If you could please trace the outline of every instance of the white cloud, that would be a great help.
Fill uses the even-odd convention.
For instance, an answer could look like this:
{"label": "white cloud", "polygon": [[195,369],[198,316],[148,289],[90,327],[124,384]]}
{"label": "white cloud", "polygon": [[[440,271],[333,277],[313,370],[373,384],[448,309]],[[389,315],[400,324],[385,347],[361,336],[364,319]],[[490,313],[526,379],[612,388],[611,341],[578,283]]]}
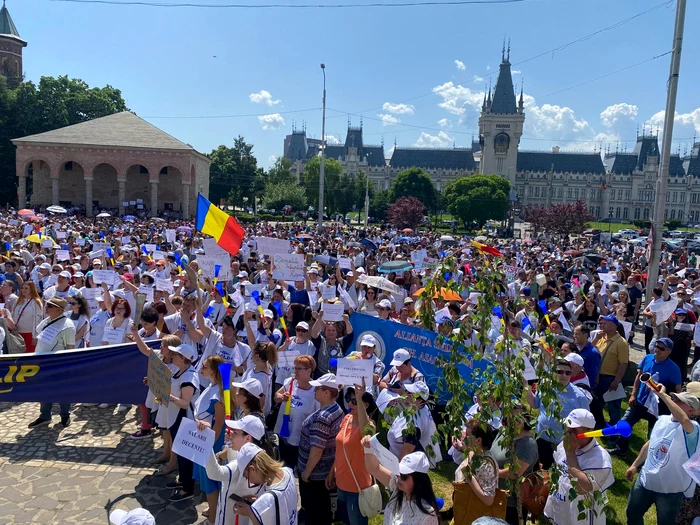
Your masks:
{"label": "white cloud", "polygon": [[590,151],[601,151],[601,143],[605,144],[614,144],[621,140],[619,135],[612,133],[604,133],[602,132],[597,134],[589,140],[566,143],[562,147],[563,150]]}
{"label": "white cloud", "polygon": [[442,119],[441,119],[437,122],[440,127],[445,128],[451,127],[451,122],[449,119],[445,118],[444,118]]}
{"label": "white cloud", "polygon": [[437,135],[431,135],[423,131],[414,145],[416,147],[425,147],[444,148],[453,145],[454,139],[448,135],[445,131],[439,131]]}
{"label": "white cloud", "polygon": [[280,103],[282,100],[273,100],[272,96],[269,92],[265,90],[261,90],[260,92],[250,94],[249,97],[250,101],[254,103],[262,103],[267,105],[271,107]]}
{"label": "white cloud", "polygon": [[279,113],[275,113],[256,117],[262,126],[263,130],[276,130],[280,128],[285,125],[285,121],[283,117]]}
{"label": "white cloud", "polygon": [[336,145],[341,143],[339,139],[334,136],[330,135],[326,135],[326,144],[329,145]]}
{"label": "white cloud", "polygon": [[383,103],[383,110],[389,113],[398,114],[414,114],[414,106],[409,104],[405,104],[401,103],[395,104],[388,102]]}
{"label": "white cloud", "polygon": [[[674,126],[692,128],[696,132],[700,133],[700,108],[697,108],[692,111],[687,113],[675,113]],[[657,127],[662,131],[664,123],[665,111],[663,110],[654,114],[646,123],[646,125],[650,125],[655,128]]]}
{"label": "white cloud", "polygon": [[462,61],[458,60],[454,60],[455,64],[458,70],[465,71],[466,69],[465,65]]}
{"label": "white cloud", "polygon": [[484,77],[478,75],[474,75],[473,78],[473,82],[479,84],[483,83],[485,81]]}
{"label": "white cloud", "polygon": [[489,65],[486,66],[487,71],[490,71],[491,70],[491,66]]}
{"label": "white cloud", "polygon": [[586,120],[576,118],[574,110],[568,107],[548,104],[537,106],[534,97],[524,94],[524,103],[526,116],[525,121],[524,137],[547,138],[554,140],[567,140],[585,138],[592,135],[594,131]]}
{"label": "white cloud", "polygon": [[390,159],[393,155],[393,153],[396,148],[396,146],[392,145],[390,149],[385,152],[385,159]]}
{"label": "white cloud", "polygon": [[481,107],[483,96],[483,92],[474,91],[469,88],[457,85],[450,81],[434,88],[432,92],[439,95],[444,100],[438,105],[452,114],[464,117],[469,107],[476,109]]}
{"label": "white cloud", "polygon": [[401,122],[399,118],[393,115],[389,114],[378,114],[377,116],[381,119],[384,126],[388,126],[400,123]]}
{"label": "white cloud", "polygon": [[515,69],[511,71],[512,75],[518,75],[522,73],[521,70],[515,70]]}
{"label": "white cloud", "polygon": [[614,126],[620,119],[628,119],[632,120],[638,115],[638,106],[622,102],[609,106],[600,113],[600,117],[603,125],[609,128]]}
{"label": "white cloud", "polygon": [[274,165],[278,158],[276,155],[273,154],[268,157],[268,163],[270,166]]}

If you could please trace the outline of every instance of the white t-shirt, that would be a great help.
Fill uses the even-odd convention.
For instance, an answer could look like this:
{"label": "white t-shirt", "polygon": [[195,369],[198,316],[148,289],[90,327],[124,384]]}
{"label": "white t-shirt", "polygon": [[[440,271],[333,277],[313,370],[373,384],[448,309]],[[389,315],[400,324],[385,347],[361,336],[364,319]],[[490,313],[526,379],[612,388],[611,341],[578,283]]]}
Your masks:
{"label": "white t-shirt", "polygon": [[297,509],[298,495],[294,476],[293,475],[291,469],[285,467],[282,469],[284,473],[283,478],[279,483],[268,486],[265,493],[259,497],[251,506],[252,511],[261,525],[275,525],[278,521],[275,510],[275,500],[270,491],[274,490],[277,496],[280,514],[279,519],[279,525],[297,525],[298,521]]}
{"label": "white t-shirt", "polygon": [[[442,458],[439,447],[432,443],[432,436],[436,431],[436,427],[429,409],[426,404],[418,411],[414,425],[420,432],[419,441],[425,452],[429,447],[433,450],[433,457],[428,456],[432,469]],[[399,458],[404,443],[403,430],[409,426],[405,415],[401,414],[393,423],[387,434],[387,439],[390,451]]]}
{"label": "white t-shirt", "polygon": [[[313,386],[306,390],[300,388],[295,380],[292,389],[292,398],[289,417],[289,424],[290,436],[287,438],[283,438],[289,445],[298,446],[303,422],[310,415],[321,408],[314,395],[315,387]],[[283,420],[286,402],[283,402],[280,408],[274,430],[274,433],[279,435]],[[286,393],[289,391],[289,385],[293,378],[287,378],[282,385]]]}
{"label": "white t-shirt", "polygon": [[262,385],[264,397],[264,406],[263,411],[265,416],[269,415],[271,408],[272,372],[255,372],[253,366],[247,368],[242,378],[242,381],[252,378],[257,379]]}
{"label": "white t-shirt", "polygon": [[223,319],[226,315],[226,306],[222,303],[214,302],[210,304],[210,308],[212,308],[212,312],[206,317],[213,325],[217,325],[221,323]]}
{"label": "white t-shirt", "polygon": [[100,310],[90,317],[90,336],[91,346],[96,347],[102,345],[104,331],[107,321],[111,318],[111,314],[106,310]]}
{"label": "white t-shirt", "polygon": [[[224,359],[224,361],[231,363],[235,366],[240,366],[245,363],[246,368],[252,368],[252,361],[251,363],[252,352],[249,346],[239,341],[234,347],[230,347],[223,344],[223,337],[221,333],[212,330],[206,341],[202,355],[197,364],[197,370],[200,376],[200,384],[208,387],[209,381],[201,375],[201,367],[204,361],[211,355],[218,355]],[[231,380],[237,380],[241,377],[232,372]]]}
{"label": "white t-shirt", "polygon": [[[309,340],[304,343],[296,343],[296,337],[292,337],[286,351],[294,351],[299,352],[299,355],[308,355],[313,356],[316,350],[314,344]],[[281,384],[286,380],[294,375],[293,367],[294,368],[293,362],[290,362],[289,365],[280,365],[279,362],[276,366],[276,383]],[[280,352],[281,355],[284,352]]]}

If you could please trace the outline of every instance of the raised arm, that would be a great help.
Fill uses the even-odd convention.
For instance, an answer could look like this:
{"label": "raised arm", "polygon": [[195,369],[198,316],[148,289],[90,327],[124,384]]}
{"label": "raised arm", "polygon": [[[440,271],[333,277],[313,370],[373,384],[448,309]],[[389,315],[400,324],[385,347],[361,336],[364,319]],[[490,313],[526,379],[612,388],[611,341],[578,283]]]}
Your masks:
{"label": "raised arm", "polygon": [[317,338],[320,334],[324,326],[323,315],[323,311],[316,312],[316,320],[311,330],[311,338],[313,339]]}
{"label": "raised arm", "polygon": [[386,487],[390,486],[392,476],[391,472],[380,464],[378,459],[370,447],[370,436],[364,436],[361,441],[364,452],[365,466],[368,472],[378,481]]}

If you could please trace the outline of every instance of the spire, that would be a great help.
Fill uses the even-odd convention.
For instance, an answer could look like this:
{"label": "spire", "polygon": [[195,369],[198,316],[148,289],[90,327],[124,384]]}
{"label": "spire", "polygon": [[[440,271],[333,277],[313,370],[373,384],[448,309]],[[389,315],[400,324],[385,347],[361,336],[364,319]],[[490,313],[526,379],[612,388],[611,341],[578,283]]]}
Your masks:
{"label": "spire", "polygon": [[364,128],[363,127],[363,116],[361,116],[360,121],[360,129]]}
{"label": "spire", "polygon": [[485,111],[486,107],[487,98],[486,91],[486,85],[485,88],[483,100],[482,107],[482,111]]}
{"label": "spire", "polygon": [[489,79],[488,97],[487,100],[487,107],[490,108],[492,103],[491,92],[492,92],[491,83],[491,79]]}
{"label": "spire", "polygon": [[519,104],[518,108],[520,113],[522,113],[524,109],[524,78],[521,78],[521,91],[519,100]]}
{"label": "spire", "polygon": [[506,39],[504,35],[502,50],[502,62],[505,62],[505,55],[506,43]]}
{"label": "spire", "polygon": [[2,8],[0,8],[0,35],[7,35],[21,40],[19,33],[13,21],[5,4],[5,0],[3,0]]}
{"label": "spire", "polygon": [[507,55],[506,59],[509,63],[510,61],[510,36],[508,39]]}
{"label": "spire", "polygon": [[493,96],[493,101],[491,105],[491,112],[497,114],[517,114],[517,109],[515,93],[513,85],[510,66],[510,62],[505,59],[505,41],[504,39],[503,60],[499,67],[499,73]]}

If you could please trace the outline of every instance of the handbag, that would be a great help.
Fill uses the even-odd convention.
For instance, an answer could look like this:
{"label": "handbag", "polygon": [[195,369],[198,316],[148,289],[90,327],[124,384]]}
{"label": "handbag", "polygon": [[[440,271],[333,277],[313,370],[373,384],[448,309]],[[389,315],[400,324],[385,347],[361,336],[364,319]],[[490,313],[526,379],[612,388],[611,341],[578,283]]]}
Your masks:
{"label": "handbag", "polygon": [[5,332],[5,341],[7,348],[9,354],[21,354],[26,352],[26,344],[24,340],[15,329],[11,330],[8,329],[4,318],[0,318],[0,325]]}
{"label": "handbag", "polygon": [[[494,499],[492,505],[486,505],[473,491],[468,483],[464,482],[455,482],[453,496],[454,520],[454,525],[471,525],[477,518],[484,517],[492,517],[501,519],[505,519],[507,507],[507,491],[496,488]],[[495,472],[498,473],[498,466],[494,459],[486,456],[484,456],[495,464]]]}
{"label": "handbag", "polygon": [[[358,490],[359,494],[358,501],[360,513],[365,517],[370,518],[380,513],[383,508],[382,496],[381,491],[377,483],[373,482],[370,486],[365,489],[361,489],[353,470],[345,449],[345,438],[342,446],[344,455],[349,468]],[[345,425],[343,439],[347,434],[348,424]]]}
{"label": "handbag", "polygon": [[543,513],[547,498],[549,494],[549,490],[550,474],[546,469],[530,473],[520,485],[520,496],[523,507],[531,513],[533,520]]}

